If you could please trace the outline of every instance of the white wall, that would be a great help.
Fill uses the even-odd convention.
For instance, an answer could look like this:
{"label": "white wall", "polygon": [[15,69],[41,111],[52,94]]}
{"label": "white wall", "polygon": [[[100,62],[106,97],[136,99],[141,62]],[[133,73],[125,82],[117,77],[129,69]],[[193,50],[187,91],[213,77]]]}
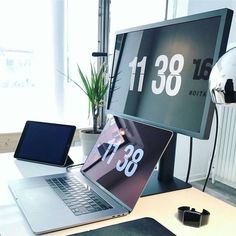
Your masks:
{"label": "white wall", "polygon": [[[236,30],[232,30],[236,28],[236,1],[234,0],[177,0],[169,0],[168,19],[188,15],[214,10],[222,8],[229,8],[235,11],[231,28],[231,32],[230,32],[228,48],[236,45]],[[209,140],[200,140],[194,139],[193,144],[193,155],[192,166],[190,176],[190,180],[204,179],[207,173],[210,159],[212,154],[215,132],[215,121],[213,121],[211,132]],[[189,137],[178,135],[177,144],[176,155],[175,172],[175,176],[181,179],[185,180],[187,172],[188,165],[189,149]]]}
{"label": "white wall", "polygon": [[[212,155],[213,145],[214,145],[215,129],[215,116],[212,125],[212,127],[209,140],[205,140],[193,139],[192,162],[190,176],[189,180],[191,181],[195,180],[204,179],[206,176],[208,170],[210,159]],[[177,139],[176,155],[175,164],[175,168],[174,172],[175,176],[183,180],[187,179],[186,178],[187,173],[189,156],[190,138],[187,136],[182,135],[178,134]]]}

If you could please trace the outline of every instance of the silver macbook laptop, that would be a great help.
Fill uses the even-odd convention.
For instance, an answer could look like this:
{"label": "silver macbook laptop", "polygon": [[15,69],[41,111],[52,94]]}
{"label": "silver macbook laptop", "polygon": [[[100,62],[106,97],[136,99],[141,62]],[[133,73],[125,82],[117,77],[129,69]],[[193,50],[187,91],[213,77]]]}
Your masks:
{"label": "silver macbook laptop", "polygon": [[111,218],[125,215],[130,213],[133,209],[158,161],[164,152],[172,136],[172,132],[166,130],[160,129],[122,118],[114,117],[108,121],[82,168],[78,170],[60,174],[21,179],[9,183],[9,187],[18,205],[22,211],[34,233],[40,234]]}

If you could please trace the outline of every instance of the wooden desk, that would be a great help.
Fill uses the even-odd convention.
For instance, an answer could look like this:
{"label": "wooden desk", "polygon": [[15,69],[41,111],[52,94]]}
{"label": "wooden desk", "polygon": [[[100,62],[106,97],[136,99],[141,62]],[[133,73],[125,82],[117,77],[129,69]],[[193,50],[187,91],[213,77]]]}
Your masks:
{"label": "wooden desk", "polygon": [[[44,235],[51,236],[62,236],[109,225],[144,217],[152,217],[169,229],[178,236],[223,236],[234,236],[236,228],[236,208],[194,188],[140,198],[132,213],[127,216],[78,227],[68,229]],[[13,159],[13,154],[11,153],[0,155],[0,236],[11,236],[15,235],[20,236],[30,236],[34,235],[30,229],[26,221],[17,206],[8,188],[7,182],[11,179],[64,172],[64,168],[55,167],[19,161]],[[204,208],[210,211],[211,215],[208,225],[198,228],[196,228],[185,226],[177,219],[177,208],[183,205],[193,207],[200,211]]]}

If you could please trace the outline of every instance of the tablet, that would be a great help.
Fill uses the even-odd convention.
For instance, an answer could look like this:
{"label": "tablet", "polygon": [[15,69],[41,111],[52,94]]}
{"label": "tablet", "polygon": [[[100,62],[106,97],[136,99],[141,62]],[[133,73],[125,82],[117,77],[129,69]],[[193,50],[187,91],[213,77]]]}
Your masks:
{"label": "tablet", "polygon": [[75,126],[69,125],[50,123],[35,121],[27,121],[25,125],[23,130],[15,152],[14,157],[18,159],[37,162],[41,163],[54,165],[59,166],[63,166],[67,165],[68,158],[68,154],[71,144],[76,128]]}

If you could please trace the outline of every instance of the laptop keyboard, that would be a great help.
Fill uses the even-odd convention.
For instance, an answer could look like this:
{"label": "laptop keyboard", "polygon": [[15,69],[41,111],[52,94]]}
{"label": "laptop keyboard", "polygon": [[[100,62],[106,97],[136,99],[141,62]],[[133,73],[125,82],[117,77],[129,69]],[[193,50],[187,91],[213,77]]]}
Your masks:
{"label": "laptop keyboard", "polygon": [[90,189],[86,188],[81,182],[74,177],[70,176],[67,176],[63,177],[46,179],[47,182],[53,189],[63,201],[76,216],[93,212],[104,210],[111,208],[111,206],[96,193]]}

